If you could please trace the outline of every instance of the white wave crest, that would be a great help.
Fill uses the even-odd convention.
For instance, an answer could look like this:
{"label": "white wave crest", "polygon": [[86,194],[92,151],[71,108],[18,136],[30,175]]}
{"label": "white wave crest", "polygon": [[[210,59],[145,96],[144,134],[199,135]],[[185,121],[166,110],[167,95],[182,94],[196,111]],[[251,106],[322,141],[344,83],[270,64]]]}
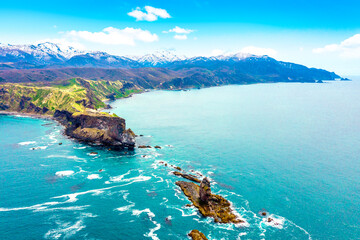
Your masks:
{"label": "white wave crest", "polygon": [[103,177],[99,176],[99,174],[91,174],[87,176],[87,179],[93,180],[94,179],[100,179]]}
{"label": "white wave crest", "polygon": [[62,177],[69,176],[75,173],[73,172],[75,171],[70,170],[67,170],[63,171],[59,171],[54,174],[57,176]]}
{"label": "white wave crest", "polygon": [[21,146],[25,145],[36,144],[36,141],[25,141],[27,142],[21,142],[17,144],[19,145],[23,145]]}

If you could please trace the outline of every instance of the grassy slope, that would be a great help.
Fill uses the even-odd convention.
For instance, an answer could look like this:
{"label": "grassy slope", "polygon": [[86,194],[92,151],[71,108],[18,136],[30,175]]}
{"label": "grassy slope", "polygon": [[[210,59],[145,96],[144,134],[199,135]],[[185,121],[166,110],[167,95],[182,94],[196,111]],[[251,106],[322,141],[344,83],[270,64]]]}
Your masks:
{"label": "grassy slope", "polygon": [[116,98],[126,97],[136,92],[141,92],[140,88],[123,89],[123,83],[120,81],[109,82],[104,80],[94,81],[81,79],[77,78],[78,79],[71,79],[56,85],[46,86],[47,85],[24,84],[14,84],[8,83],[0,85],[1,88],[8,92],[1,96],[0,97],[0,104],[2,103],[10,107],[8,110],[13,111],[19,111],[19,104],[23,96],[29,97],[34,105],[41,108],[45,107],[49,109],[48,115],[52,113],[56,110],[66,110],[70,112],[84,111],[87,108],[92,108],[94,109],[103,108],[107,105],[103,101],[107,96],[112,94]]}

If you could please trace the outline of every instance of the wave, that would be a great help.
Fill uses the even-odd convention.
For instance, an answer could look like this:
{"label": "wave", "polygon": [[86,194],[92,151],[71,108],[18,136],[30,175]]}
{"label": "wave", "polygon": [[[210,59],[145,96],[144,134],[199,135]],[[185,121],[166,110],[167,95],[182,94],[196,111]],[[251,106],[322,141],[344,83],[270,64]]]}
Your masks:
{"label": "wave", "polygon": [[122,212],[130,210],[131,208],[135,206],[135,204],[131,204],[129,205],[117,208],[115,209],[118,211]]}
{"label": "wave", "polygon": [[94,179],[100,179],[103,177],[99,176],[99,174],[91,174],[87,176],[87,179],[93,180]]}
{"label": "wave", "polygon": [[146,237],[149,237],[154,240],[160,240],[155,232],[159,230],[161,228],[161,224],[158,223],[154,220],[152,219],[156,216],[155,215],[148,207],[147,209],[141,210],[134,210],[132,211],[132,215],[134,215],[138,216],[143,213],[147,213],[148,216],[150,221],[155,225],[155,227],[150,229],[151,230],[147,233],[143,235]]}
{"label": "wave", "polygon": [[83,219],[81,219],[72,224],[70,223],[72,222],[58,223],[58,228],[49,230],[44,236],[45,239],[58,239],[61,237],[63,237],[63,239],[66,239],[74,235],[78,232],[86,227],[84,224],[84,223]]}
{"label": "wave", "polygon": [[86,146],[83,146],[79,147],[73,147],[73,149],[84,149],[88,147]]}
{"label": "wave", "polygon": [[75,173],[73,172],[75,171],[70,170],[67,170],[63,171],[59,171],[54,174],[57,176],[62,177],[69,176]]}
{"label": "wave", "polygon": [[26,142],[21,142],[17,144],[19,145],[23,145],[21,146],[25,145],[36,144],[36,141],[24,141]]}
{"label": "wave", "polygon": [[31,206],[26,207],[10,208],[0,208],[0,212],[16,211],[23,210],[37,210],[46,209],[47,207],[55,205],[60,204],[60,202],[45,202],[47,203],[38,204]]}

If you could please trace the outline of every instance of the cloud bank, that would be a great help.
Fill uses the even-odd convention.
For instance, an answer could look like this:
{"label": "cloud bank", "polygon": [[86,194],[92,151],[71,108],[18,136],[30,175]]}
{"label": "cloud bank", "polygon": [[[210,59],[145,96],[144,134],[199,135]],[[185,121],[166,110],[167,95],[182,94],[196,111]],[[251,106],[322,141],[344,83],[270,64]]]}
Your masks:
{"label": "cloud bank", "polygon": [[345,40],[338,44],[330,44],[320,48],[313,49],[313,52],[318,54],[331,53],[335,53],[339,54],[340,57],[345,58],[360,58],[360,34],[355,34],[355,35]]}
{"label": "cloud bank", "polygon": [[139,7],[138,7],[134,10],[128,13],[129,16],[136,18],[136,21],[150,21],[150,22],[158,20],[158,18],[164,18],[162,19],[171,18],[170,14],[164,9],[152,7],[150,6],[145,6],[145,10],[143,10]]}
{"label": "cloud bank", "polygon": [[134,46],[136,43],[136,41],[145,42],[151,42],[158,41],[158,35],[154,34],[147,30],[143,30],[139,28],[131,28],[127,27],[123,29],[120,29],[112,27],[108,27],[99,32],[79,31],[74,30],[67,33],[68,36],[73,37],[91,42],[110,45],[129,45]]}

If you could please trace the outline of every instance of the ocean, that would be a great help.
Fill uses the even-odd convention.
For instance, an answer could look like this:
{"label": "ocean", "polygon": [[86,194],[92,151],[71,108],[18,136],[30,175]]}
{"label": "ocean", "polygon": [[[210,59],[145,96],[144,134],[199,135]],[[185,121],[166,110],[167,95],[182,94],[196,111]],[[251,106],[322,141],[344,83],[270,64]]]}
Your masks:
{"label": "ocean", "polygon": [[[127,126],[139,135],[137,143],[147,145],[160,145],[161,149],[137,149],[133,152],[117,152],[78,143],[62,135],[62,127],[53,121],[19,116],[0,115],[0,239],[187,239],[187,233],[194,229],[198,229],[211,239],[360,239],[360,78],[353,81],[332,81],[321,84],[305,83],[282,83],[226,86],[186,91],[152,91],[112,102],[111,111],[126,119]],[[190,203],[174,182],[185,179],[172,175],[173,169],[162,162],[181,167],[185,172],[204,175],[210,178],[213,193],[220,194],[232,202],[234,210],[247,222],[239,226],[215,223],[212,219],[202,217],[196,209],[185,205]],[[264,210],[275,220],[270,224],[260,214]]]}

